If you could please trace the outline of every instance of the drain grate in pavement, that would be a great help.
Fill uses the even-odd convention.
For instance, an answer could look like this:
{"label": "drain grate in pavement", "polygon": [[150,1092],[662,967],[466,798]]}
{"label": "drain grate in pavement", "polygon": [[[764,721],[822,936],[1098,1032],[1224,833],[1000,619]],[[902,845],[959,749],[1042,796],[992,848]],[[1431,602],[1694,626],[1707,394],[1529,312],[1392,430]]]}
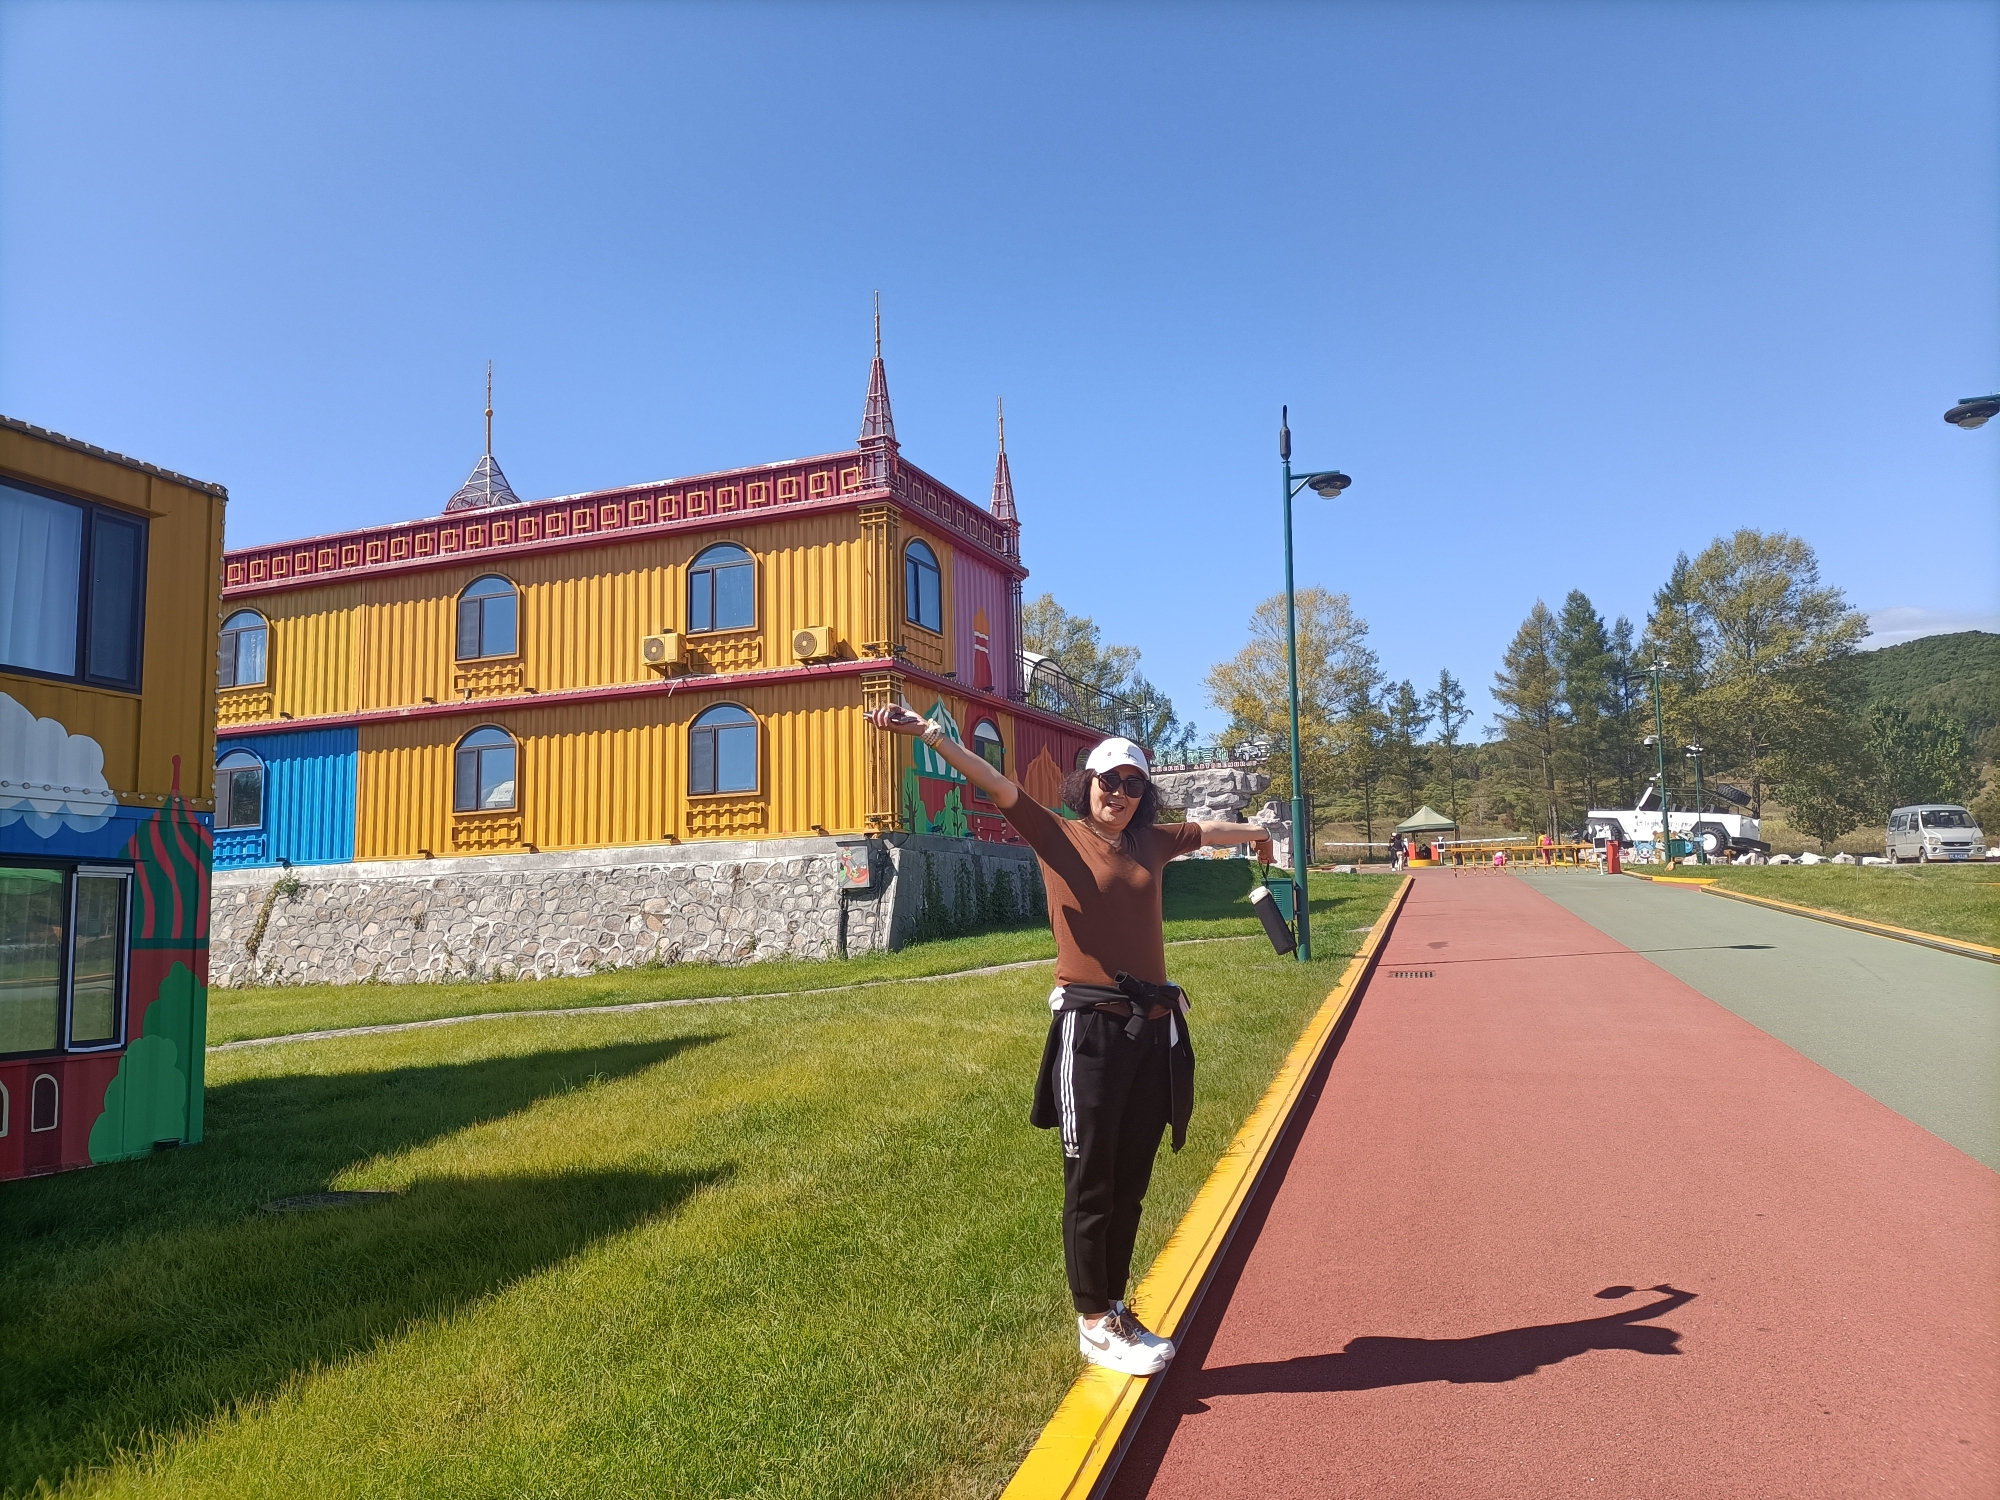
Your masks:
{"label": "drain grate in pavement", "polygon": [[1390,971],[1389,977],[1393,979],[1431,979],[1435,977],[1434,971],[1428,970],[1403,970],[1399,971]]}
{"label": "drain grate in pavement", "polygon": [[264,1213],[281,1214],[327,1210],[383,1202],[393,1199],[398,1194],[388,1191],[326,1191],[283,1198],[266,1203],[261,1207]]}

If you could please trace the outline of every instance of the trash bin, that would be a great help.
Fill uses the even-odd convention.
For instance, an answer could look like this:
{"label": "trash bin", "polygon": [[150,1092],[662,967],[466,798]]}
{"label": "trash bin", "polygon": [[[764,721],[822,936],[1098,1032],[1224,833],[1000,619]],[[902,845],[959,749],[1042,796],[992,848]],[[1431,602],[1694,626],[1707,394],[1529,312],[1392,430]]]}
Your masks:
{"label": "trash bin", "polygon": [[1264,882],[1264,886],[1269,892],[1283,920],[1289,925],[1296,920],[1295,885],[1293,877],[1273,874]]}

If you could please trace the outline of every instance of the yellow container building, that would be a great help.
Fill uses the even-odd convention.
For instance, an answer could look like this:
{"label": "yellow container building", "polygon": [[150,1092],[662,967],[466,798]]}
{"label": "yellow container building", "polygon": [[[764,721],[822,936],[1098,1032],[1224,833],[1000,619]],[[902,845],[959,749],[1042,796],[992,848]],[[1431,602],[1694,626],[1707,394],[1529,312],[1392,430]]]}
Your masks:
{"label": "yellow container building", "polygon": [[1025,701],[1020,663],[1020,531],[1002,439],[991,506],[978,506],[900,456],[878,350],[858,447],[818,457],[526,503],[516,497],[489,452],[442,513],[409,522],[227,552],[219,665],[216,866],[227,869],[898,832],[1010,841],[1005,821],[924,748],[867,729],[865,710],[893,700],[945,717],[955,735],[1047,797],[1102,733]]}

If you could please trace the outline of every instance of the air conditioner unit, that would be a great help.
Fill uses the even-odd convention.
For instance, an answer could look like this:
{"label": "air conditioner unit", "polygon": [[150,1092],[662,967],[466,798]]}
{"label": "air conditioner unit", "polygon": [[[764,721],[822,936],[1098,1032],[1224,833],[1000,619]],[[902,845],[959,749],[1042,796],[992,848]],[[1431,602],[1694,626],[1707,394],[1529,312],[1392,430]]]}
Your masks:
{"label": "air conditioner unit", "polygon": [[831,626],[809,626],[795,631],[791,641],[794,656],[801,661],[830,660],[838,655]]}
{"label": "air conditioner unit", "polygon": [[642,641],[642,661],[649,667],[665,670],[682,665],[684,660],[683,637],[677,631],[645,636]]}

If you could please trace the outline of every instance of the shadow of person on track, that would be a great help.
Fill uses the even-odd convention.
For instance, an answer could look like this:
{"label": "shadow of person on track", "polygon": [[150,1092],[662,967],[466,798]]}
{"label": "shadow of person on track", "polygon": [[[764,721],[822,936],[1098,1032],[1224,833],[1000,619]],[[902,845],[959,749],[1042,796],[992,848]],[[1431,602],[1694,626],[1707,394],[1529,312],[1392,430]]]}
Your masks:
{"label": "shadow of person on track", "polygon": [[[1650,1289],[1665,1295],[1653,1303],[1591,1319],[1515,1328],[1458,1339],[1364,1336],[1349,1341],[1340,1353],[1201,1370],[1187,1385],[1187,1411],[1205,1411],[1207,1398],[1249,1394],[1359,1391],[1438,1381],[1460,1384],[1508,1382],[1534,1373],[1543,1367],[1598,1350],[1624,1350],[1653,1355],[1678,1355],[1679,1332],[1670,1328],[1638,1325],[1685,1305],[1697,1295],[1663,1284]],[[1597,1294],[1601,1297],[1630,1295],[1632,1288],[1616,1287]]]}

